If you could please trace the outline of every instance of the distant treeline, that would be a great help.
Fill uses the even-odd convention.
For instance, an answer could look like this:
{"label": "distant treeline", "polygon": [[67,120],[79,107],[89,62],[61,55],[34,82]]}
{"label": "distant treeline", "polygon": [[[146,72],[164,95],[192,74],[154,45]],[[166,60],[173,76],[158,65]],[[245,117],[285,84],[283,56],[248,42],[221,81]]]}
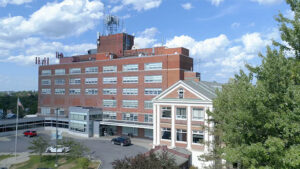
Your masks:
{"label": "distant treeline", "polygon": [[38,92],[36,91],[21,91],[19,92],[0,92],[0,109],[3,109],[5,115],[11,111],[12,113],[16,113],[17,111],[17,98],[19,97],[20,100],[24,108],[24,110],[21,108],[19,108],[19,113],[20,117],[22,117],[29,114],[34,114],[37,112],[38,96]]}

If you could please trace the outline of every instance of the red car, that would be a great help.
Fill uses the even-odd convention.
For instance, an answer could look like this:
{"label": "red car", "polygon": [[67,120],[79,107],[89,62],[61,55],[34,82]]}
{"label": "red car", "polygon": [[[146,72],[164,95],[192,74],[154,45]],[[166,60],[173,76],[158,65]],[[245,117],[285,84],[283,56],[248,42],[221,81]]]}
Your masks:
{"label": "red car", "polygon": [[23,133],[25,137],[26,136],[32,137],[37,136],[37,132],[36,131],[32,131],[28,130]]}

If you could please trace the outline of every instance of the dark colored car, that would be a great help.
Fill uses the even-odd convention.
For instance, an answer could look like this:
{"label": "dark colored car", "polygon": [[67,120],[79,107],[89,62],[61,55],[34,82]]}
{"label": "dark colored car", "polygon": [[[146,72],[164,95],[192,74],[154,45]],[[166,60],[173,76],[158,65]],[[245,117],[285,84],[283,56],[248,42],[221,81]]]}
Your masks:
{"label": "dark colored car", "polygon": [[131,141],[129,137],[123,136],[120,137],[114,138],[111,140],[112,145],[113,144],[117,144],[123,146],[127,145],[131,145]]}
{"label": "dark colored car", "polygon": [[26,136],[32,137],[37,136],[37,132],[32,130],[33,131],[28,130],[23,133],[25,137]]}

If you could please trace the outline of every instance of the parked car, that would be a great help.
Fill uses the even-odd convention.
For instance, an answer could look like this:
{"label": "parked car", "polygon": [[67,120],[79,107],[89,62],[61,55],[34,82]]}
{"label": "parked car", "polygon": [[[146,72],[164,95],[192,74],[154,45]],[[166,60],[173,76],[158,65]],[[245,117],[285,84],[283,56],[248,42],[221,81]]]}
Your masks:
{"label": "parked car", "polygon": [[56,151],[56,147],[54,146],[49,146],[46,150],[47,153],[55,153],[57,151],[57,153],[65,153],[70,151],[70,148],[69,147],[65,147],[61,145],[57,145],[57,149]]}
{"label": "parked car", "polygon": [[123,136],[119,136],[121,137],[113,138],[111,141],[112,144],[117,144],[123,146],[127,145],[131,145],[131,141],[129,137]]}
{"label": "parked car", "polygon": [[28,130],[24,132],[23,131],[24,136],[32,137],[37,136],[37,132],[33,130]]}

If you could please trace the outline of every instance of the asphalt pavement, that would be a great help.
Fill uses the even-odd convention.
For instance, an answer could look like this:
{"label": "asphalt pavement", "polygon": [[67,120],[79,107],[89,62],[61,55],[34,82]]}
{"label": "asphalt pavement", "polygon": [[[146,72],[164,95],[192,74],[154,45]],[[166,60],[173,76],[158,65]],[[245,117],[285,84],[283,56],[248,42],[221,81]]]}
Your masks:
{"label": "asphalt pavement", "polygon": [[[102,161],[102,169],[112,169],[111,163],[115,160],[124,158],[125,156],[129,157],[134,156],[140,153],[144,153],[148,151],[149,147],[147,147],[151,142],[150,140],[136,139],[132,139],[133,145],[121,147],[120,145],[114,145],[110,143],[110,138],[88,138],[76,137],[72,136],[72,138],[78,141],[87,146],[90,150],[89,156],[94,159]],[[14,153],[15,149],[14,147],[15,141],[15,136],[7,136],[5,137],[0,137],[0,153]],[[21,132],[18,136],[17,152],[31,152],[27,149],[30,145],[30,141],[35,138],[24,137]],[[44,137],[49,140],[51,144],[55,144],[55,140],[51,140],[50,133],[52,132],[45,130],[37,131],[38,135]],[[69,137],[67,134],[63,137]],[[146,146],[139,146],[144,145]]]}

